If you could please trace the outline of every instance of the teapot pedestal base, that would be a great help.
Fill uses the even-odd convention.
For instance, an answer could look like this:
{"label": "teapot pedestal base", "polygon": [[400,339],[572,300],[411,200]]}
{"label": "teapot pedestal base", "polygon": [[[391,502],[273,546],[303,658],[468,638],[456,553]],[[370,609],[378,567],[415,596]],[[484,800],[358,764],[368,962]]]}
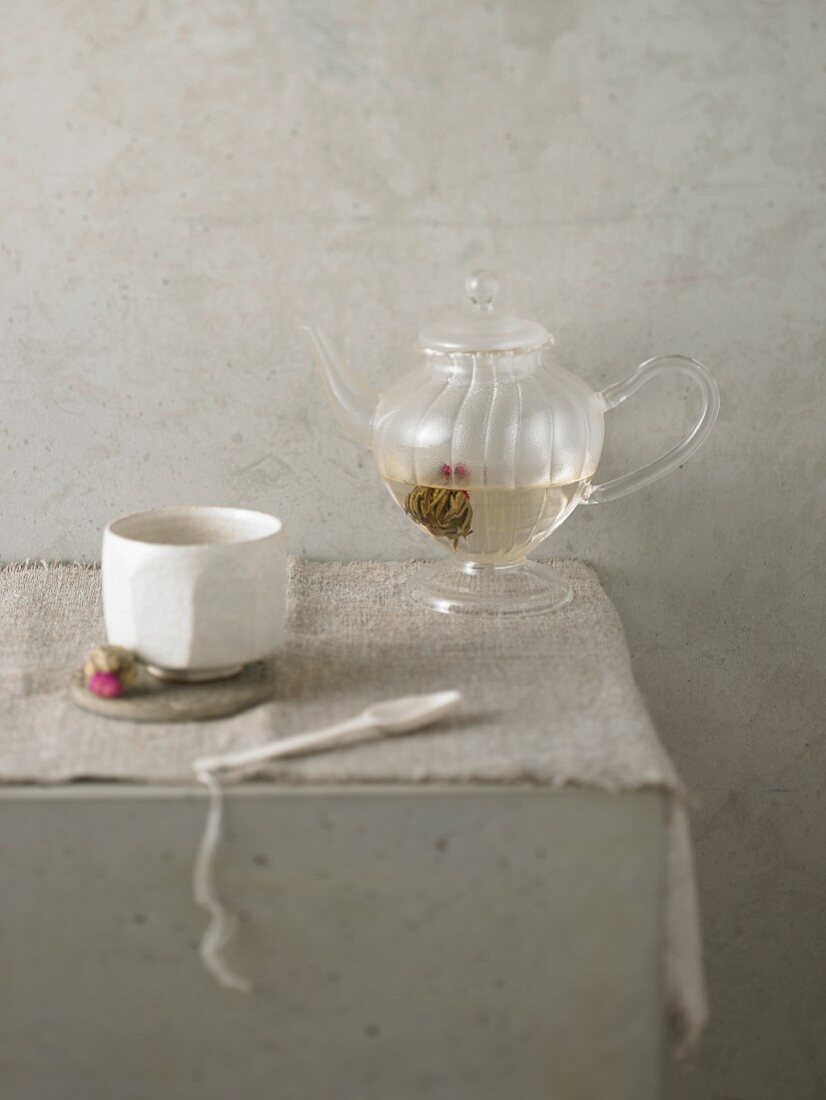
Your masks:
{"label": "teapot pedestal base", "polygon": [[533,561],[527,561],[506,565],[484,565],[448,560],[427,564],[414,574],[407,583],[407,595],[413,602],[439,612],[496,616],[546,613],[563,607],[571,601],[573,593],[570,584],[550,567]]}

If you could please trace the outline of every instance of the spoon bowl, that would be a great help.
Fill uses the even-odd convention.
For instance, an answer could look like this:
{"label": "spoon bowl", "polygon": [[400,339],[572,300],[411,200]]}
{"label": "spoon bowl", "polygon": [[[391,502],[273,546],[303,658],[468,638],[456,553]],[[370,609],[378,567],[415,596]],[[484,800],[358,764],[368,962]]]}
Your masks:
{"label": "spoon bowl", "polygon": [[455,689],[424,695],[404,697],[376,704],[368,708],[364,713],[364,718],[387,734],[404,733],[435,722],[457,708],[461,700],[461,693]]}

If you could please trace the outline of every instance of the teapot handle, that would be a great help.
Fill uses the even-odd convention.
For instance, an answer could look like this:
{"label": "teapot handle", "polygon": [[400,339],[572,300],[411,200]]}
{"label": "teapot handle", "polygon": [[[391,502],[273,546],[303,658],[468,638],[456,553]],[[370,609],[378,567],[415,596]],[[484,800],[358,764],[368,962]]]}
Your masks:
{"label": "teapot handle", "polygon": [[684,375],[696,382],[702,396],[702,411],[695,425],[684,439],[658,458],[626,474],[604,483],[591,486],[582,503],[600,503],[620,498],[657,480],[682,463],[698,449],[707,437],[719,413],[720,401],[718,386],[710,373],[704,365],[691,357],[680,355],[656,356],[642,363],[629,378],[606,388],[599,396],[606,411],[616,407],[654,377],[667,373]]}

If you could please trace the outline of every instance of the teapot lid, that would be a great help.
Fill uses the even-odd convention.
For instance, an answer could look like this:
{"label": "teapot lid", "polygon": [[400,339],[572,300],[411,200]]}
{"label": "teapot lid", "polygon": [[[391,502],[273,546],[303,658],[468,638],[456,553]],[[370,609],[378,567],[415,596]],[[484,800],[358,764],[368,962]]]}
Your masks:
{"label": "teapot lid", "polygon": [[548,331],[540,323],[497,312],[493,305],[498,287],[498,279],[494,273],[479,269],[466,279],[465,288],[470,303],[469,307],[423,329],[419,335],[419,343],[425,350],[466,353],[514,350],[538,347],[552,339]]}

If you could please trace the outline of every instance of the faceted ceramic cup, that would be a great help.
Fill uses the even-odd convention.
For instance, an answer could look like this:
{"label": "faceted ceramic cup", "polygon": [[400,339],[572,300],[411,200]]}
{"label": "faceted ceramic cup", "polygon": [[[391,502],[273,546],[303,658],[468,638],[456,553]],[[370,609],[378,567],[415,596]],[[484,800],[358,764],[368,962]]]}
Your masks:
{"label": "faceted ceramic cup", "polygon": [[198,681],[223,678],[236,674],[244,665],[271,655],[283,641],[286,612],[286,542],[281,520],[265,513],[237,508],[182,506],[152,510],[118,519],[107,526],[103,536],[102,569],[104,615],[109,642],[130,649],[160,678]]}

